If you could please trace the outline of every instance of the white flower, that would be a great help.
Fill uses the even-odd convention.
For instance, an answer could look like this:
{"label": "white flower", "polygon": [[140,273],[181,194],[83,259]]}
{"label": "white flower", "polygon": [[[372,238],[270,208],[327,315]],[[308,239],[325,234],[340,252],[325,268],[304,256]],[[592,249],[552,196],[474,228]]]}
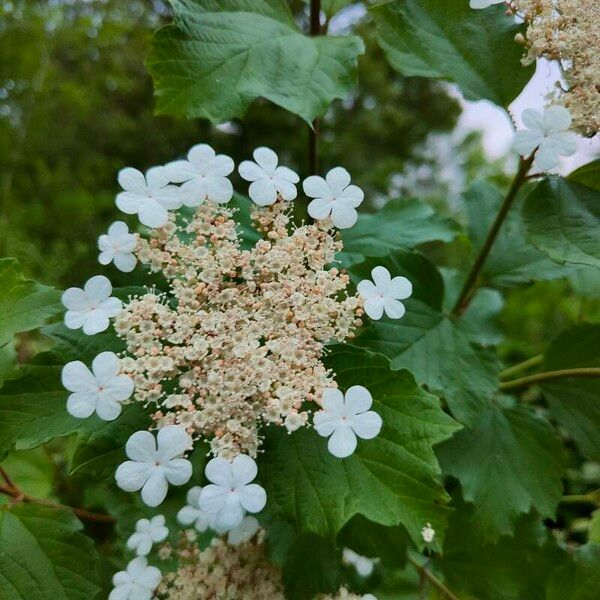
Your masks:
{"label": "white flower", "polygon": [[203,532],[213,525],[214,515],[207,513],[201,509],[199,503],[202,486],[194,486],[187,492],[187,505],[180,509],[177,515],[178,521],[183,525],[189,525],[194,524],[195,529],[200,532]]}
{"label": "white flower", "polygon": [[67,402],[67,411],[76,418],[86,418],[96,412],[100,418],[106,421],[112,421],[118,417],[122,409],[121,403],[130,397],[134,389],[134,383],[130,377],[120,374],[120,360],[114,352],[102,352],[93,359],[91,372],[82,361],[73,361],[68,363],[63,367],[61,376],[63,386],[73,393],[69,395]]}
{"label": "white flower", "polygon": [[192,147],[187,154],[187,160],[180,160],[168,163],[165,168],[170,181],[183,184],[180,189],[180,196],[185,205],[191,207],[200,206],[206,199],[219,203],[226,203],[233,197],[233,186],[227,177],[234,170],[234,161],[227,155],[217,155],[211,146],[204,144],[199,144]]}
{"label": "white flower", "polygon": [[93,335],[107,329],[109,325],[109,319],[117,315],[122,307],[122,302],[117,298],[110,296],[112,292],[112,285],[106,276],[99,275],[91,278],[86,282],[83,289],[74,287],[67,289],[62,296],[62,303],[67,309],[64,319],[65,325],[70,329],[83,328],[83,332],[87,335]]}
{"label": "white flower", "polygon": [[526,129],[515,132],[514,145],[517,152],[523,156],[528,156],[537,149],[535,156],[534,170],[547,171],[558,166],[560,162],[559,156],[572,156],[577,150],[576,135],[568,131],[572,121],[569,111],[561,106],[551,106],[542,113],[532,109],[526,109],[521,116]]}
{"label": "white flower", "polygon": [[435,534],[435,530],[432,528],[430,523],[426,523],[426,526],[422,528],[421,533],[423,539],[426,543],[430,543],[433,541]]}
{"label": "white flower", "polygon": [[262,206],[272,205],[276,201],[278,193],[285,200],[289,201],[295,199],[297,195],[297,189],[295,185],[299,180],[299,176],[292,170],[284,166],[278,166],[278,155],[270,149],[265,147],[260,147],[254,150],[253,155],[255,162],[249,161],[244,161],[239,165],[238,170],[243,179],[252,182],[249,188],[249,196],[257,205]]}
{"label": "white flower", "polygon": [[159,543],[167,538],[169,531],[165,524],[165,517],[162,515],[156,515],[151,520],[143,518],[137,521],[135,532],[128,538],[127,543],[128,549],[135,551],[138,556],[147,555],[151,550],[154,543]]}
{"label": "white flower", "polygon": [[233,529],[229,531],[227,540],[229,544],[236,545],[250,540],[257,532],[260,526],[258,520],[254,517],[250,515],[246,515],[239,525]]}
{"label": "white flower", "polygon": [[364,310],[370,318],[377,320],[383,316],[384,311],[389,318],[398,319],[402,317],[405,313],[405,307],[400,301],[411,296],[413,290],[411,282],[406,278],[401,276],[397,276],[392,279],[389,270],[382,266],[378,266],[371,270],[372,281],[368,280],[362,280],[357,287],[359,294],[364,300]]}
{"label": "white flower", "polygon": [[505,0],[470,0],[470,7],[474,9],[484,9],[490,6],[497,4],[505,3]]}
{"label": "white flower", "polygon": [[118,181],[124,191],[118,194],[116,198],[116,205],[123,212],[127,214],[137,214],[141,223],[152,228],[164,227],[168,220],[168,210],[178,209],[181,205],[181,201],[178,186],[169,185],[169,180],[164,167],[159,166],[148,169],[145,175],[133,168],[123,168],[118,175]]}
{"label": "white flower", "polygon": [[369,410],[372,404],[372,397],[368,390],[362,386],[357,385],[349,388],[345,395],[337,388],[328,388],[323,391],[322,409],[314,415],[313,422],[316,431],[323,437],[331,436],[328,441],[328,448],[331,454],[339,458],[349,457],[355,451],[357,444],[357,436],[363,439],[372,439],[378,435],[382,426],[382,420],[378,413]]}
{"label": "white flower", "polygon": [[159,569],[153,566],[148,566],[146,557],[142,556],[138,556],[129,562],[126,571],[117,572],[113,577],[113,581],[114,588],[109,595],[108,600],[151,600],[154,594],[154,590],[158,587],[161,579],[161,573]]}
{"label": "white flower", "polygon": [[362,596],[362,600],[377,600],[377,598],[372,594],[368,593]]}
{"label": "white flower", "polygon": [[131,460],[125,462],[118,467],[115,475],[117,484],[124,491],[133,492],[141,489],[141,495],[143,502],[152,507],[156,507],[165,499],[168,489],[168,484],[179,486],[188,482],[192,474],[192,464],[186,459],[181,458],[184,452],[192,446],[192,440],[183,427],[176,425],[168,425],[159,430],[156,440],[150,431],[139,431],[131,435],[126,444],[125,448],[127,457]]}
{"label": "white flower", "polygon": [[261,511],[266,503],[266,492],[260,485],[251,483],[257,475],[257,467],[255,461],[247,455],[238,455],[231,462],[221,457],[214,458],[208,462],[205,471],[206,476],[212,483],[204,487],[201,492],[199,505],[201,509],[210,514],[215,514],[214,525],[217,531],[225,531],[235,528],[241,523],[246,511],[254,513]]}
{"label": "white flower", "polygon": [[325,179],[318,176],[311,176],[303,181],[303,188],[306,195],[313,198],[308,207],[308,214],[315,219],[323,219],[330,216],[334,225],[341,229],[352,227],[356,223],[358,215],[355,209],[363,202],[364,192],[358,187],[350,184],[351,178],[349,173],[342,167],[336,167],[328,172]]}
{"label": "white flower", "polygon": [[343,563],[354,566],[358,574],[362,577],[368,577],[372,574],[375,565],[378,559],[372,559],[361,555],[348,548],[343,548]]}
{"label": "white flower", "polygon": [[127,224],[122,221],[116,221],[110,225],[107,233],[98,237],[98,246],[100,253],[98,259],[101,265],[107,265],[111,262],[114,262],[116,268],[123,272],[131,272],[136,266],[137,260],[133,253],[137,244],[136,235],[129,233]]}

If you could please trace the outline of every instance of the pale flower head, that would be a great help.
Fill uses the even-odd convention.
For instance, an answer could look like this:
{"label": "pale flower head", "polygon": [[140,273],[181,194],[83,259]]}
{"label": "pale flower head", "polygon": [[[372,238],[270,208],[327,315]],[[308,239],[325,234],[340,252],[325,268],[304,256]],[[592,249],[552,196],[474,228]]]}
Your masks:
{"label": "pale flower head", "polygon": [[238,170],[243,179],[252,182],[249,187],[249,196],[257,205],[262,206],[272,205],[276,200],[278,195],[285,200],[294,200],[297,195],[296,185],[299,181],[299,176],[292,170],[284,166],[278,166],[278,155],[270,149],[265,147],[259,147],[253,151],[254,162],[245,160],[239,165]]}
{"label": "pale flower head", "polygon": [[426,523],[426,526],[422,528],[421,533],[423,540],[427,543],[431,543],[433,540],[435,536],[435,531],[432,527],[430,523]]}
{"label": "pale flower head", "polygon": [[303,181],[303,189],[307,196],[314,198],[308,206],[308,212],[311,217],[318,220],[330,217],[334,226],[341,229],[350,228],[356,223],[358,216],[356,209],[362,202],[364,198],[364,192],[355,185],[350,185],[351,178],[349,173],[343,167],[335,167],[328,172],[325,178],[318,176],[310,176]]}
{"label": "pale flower head", "polygon": [[372,403],[372,396],[365,387],[357,385],[349,388],[345,395],[337,388],[328,388],[323,391],[322,409],[313,416],[313,423],[316,431],[323,437],[329,437],[328,448],[331,454],[338,458],[344,458],[350,456],[355,450],[357,446],[357,437],[363,439],[372,439],[378,435],[382,426],[382,420],[378,413],[370,410]]}
{"label": "pale flower head", "polygon": [[62,296],[62,303],[67,309],[64,318],[65,325],[70,329],[77,329],[82,328],[85,335],[93,335],[107,329],[109,325],[109,319],[117,315],[122,307],[122,302],[117,298],[111,297],[112,285],[106,276],[99,275],[91,278],[86,282],[83,289],[74,287],[67,289]]}
{"label": "pale flower head", "polygon": [[135,531],[127,540],[127,549],[135,551],[138,556],[148,555],[151,550],[153,545],[163,541],[167,538],[169,531],[165,524],[165,517],[162,515],[157,515],[150,519],[142,518],[137,521]]}
{"label": "pale flower head", "polygon": [[411,282],[403,276],[397,276],[392,278],[388,269],[382,266],[377,266],[371,272],[372,280],[362,280],[357,287],[359,294],[364,300],[364,310],[369,317],[375,320],[381,319],[384,312],[390,318],[399,320],[405,313],[405,307],[401,301],[411,296],[413,290]]}
{"label": "pale flower head", "polygon": [[178,187],[169,184],[169,180],[164,167],[159,166],[148,169],[145,175],[138,170],[130,167],[122,169],[118,175],[118,181],[124,191],[118,194],[116,198],[116,204],[119,209],[126,214],[137,214],[141,223],[151,228],[163,227],[168,221],[168,210],[174,210],[181,206]]}
{"label": "pale flower head", "polygon": [[365,578],[371,576],[378,559],[372,559],[361,555],[349,548],[344,548],[342,557],[344,563],[353,566],[358,574],[360,576]]}
{"label": "pale flower head", "polygon": [[107,233],[98,237],[98,247],[100,251],[98,259],[101,265],[107,265],[113,261],[116,268],[123,272],[131,272],[136,266],[137,260],[133,253],[136,247],[137,241],[135,235],[130,233],[127,224],[122,221],[116,221],[110,225]]}
{"label": "pale flower head", "polygon": [[180,189],[180,196],[184,205],[191,207],[195,207],[208,200],[218,203],[227,203],[233,197],[233,187],[227,176],[231,174],[234,169],[234,162],[229,156],[216,154],[212,147],[206,144],[199,144],[192,147],[187,154],[187,160],[179,160],[168,163],[165,167],[168,178],[171,182],[183,184]]}
{"label": "pale flower head", "polygon": [[228,543],[232,545],[237,545],[241,543],[249,541],[258,531],[260,527],[258,520],[254,516],[246,515],[238,526],[229,531],[227,539]]}
{"label": "pale flower head", "polygon": [[116,419],[122,411],[121,403],[130,397],[134,389],[134,384],[131,378],[120,373],[120,359],[112,352],[103,352],[94,358],[91,371],[82,361],[73,361],[68,363],[63,367],[61,376],[63,387],[72,392],[67,399],[67,412],[77,418],[86,418],[96,412],[102,420],[109,421]]}
{"label": "pale flower head", "polygon": [[200,495],[202,490],[202,486],[193,486],[186,494],[187,505],[180,509],[177,515],[177,519],[181,524],[186,526],[193,525],[197,531],[202,532],[213,526],[214,516],[204,511],[200,508]]}
{"label": "pale flower head", "polygon": [[192,474],[192,466],[189,460],[181,458],[185,451],[192,447],[192,440],[183,427],[176,425],[167,425],[159,430],[156,439],[153,434],[148,431],[139,431],[131,435],[125,446],[126,454],[130,460],[123,463],[118,467],[115,474],[117,485],[125,491],[132,492],[141,490],[141,497],[145,504],[155,507],[162,503],[166,496],[169,484],[177,486],[187,484]]}
{"label": "pale flower head", "polygon": [[548,108],[542,113],[532,109],[526,109],[521,116],[526,129],[517,131],[514,140],[514,147],[519,154],[525,157],[530,155],[535,151],[535,160],[533,166],[534,170],[545,171],[551,170],[559,165],[561,156],[567,157],[573,155],[577,150],[576,135],[569,131],[571,124],[571,116],[568,110],[561,106],[556,105]]}
{"label": "pale flower head", "polygon": [[505,0],[470,0],[470,7],[474,9],[484,9],[496,4],[501,4],[505,3]]}
{"label": "pale flower head", "polygon": [[115,574],[112,581],[114,586],[113,590],[109,594],[108,600],[151,600],[154,594],[154,590],[158,587],[161,579],[161,574],[159,569],[153,566],[149,566],[145,556],[138,556],[129,562],[126,571],[120,571]]}
{"label": "pale flower head", "polygon": [[206,476],[212,483],[202,488],[199,505],[202,510],[215,515],[214,526],[217,531],[226,531],[237,527],[242,521],[246,511],[253,513],[261,511],[266,503],[266,492],[260,485],[251,483],[257,475],[257,469],[256,462],[247,455],[238,455],[231,462],[221,457],[214,458],[208,462],[205,471]]}

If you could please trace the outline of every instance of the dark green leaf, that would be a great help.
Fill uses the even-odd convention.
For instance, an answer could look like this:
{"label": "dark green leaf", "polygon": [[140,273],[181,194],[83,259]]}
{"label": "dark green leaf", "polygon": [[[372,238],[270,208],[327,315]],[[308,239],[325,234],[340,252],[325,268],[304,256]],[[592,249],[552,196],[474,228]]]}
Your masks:
{"label": "dark green leaf", "polygon": [[361,39],[354,36],[307,37],[300,32],[285,0],[171,0],[175,23],[160,30],[154,37],[153,50],[147,62],[155,81],[158,113],[207,118],[216,124],[244,115],[249,104],[261,96],[300,116],[309,123],[315,118],[324,114],[332,100],[346,96],[356,80],[356,58],[364,49]]}
{"label": "dark green leaf", "polygon": [[572,182],[578,183],[596,190],[600,192],[600,159],[599,159],[582,166],[573,172],[568,176],[568,180]]}
{"label": "dark green leaf", "polygon": [[[26,451],[14,451],[1,463],[3,467],[10,476],[13,482],[23,491],[28,494],[37,498],[47,498],[50,494],[54,486],[53,478],[54,476],[55,466],[52,460],[42,447]],[[9,497],[5,496],[0,496],[0,505],[10,500]]]}
{"label": "dark green leaf", "polygon": [[513,39],[523,28],[504,14],[505,8],[500,5],[484,11],[470,9],[467,0],[394,0],[374,6],[370,11],[377,25],[379,42],[386,53],[391,65],[404,75],[432,78],[448,79],[458,84],[465,97],[470,100],[486,99],[505,107],[520,93],[534,72],[533,67],[524,68],[521,64],[522,49]]}
{"label": "dark green leaf", "polygon": [[552,575],[548,587],[547,600],[597,600],[600,589],[600,544],[591,542],[576,550],[571,563],[560,568]]}

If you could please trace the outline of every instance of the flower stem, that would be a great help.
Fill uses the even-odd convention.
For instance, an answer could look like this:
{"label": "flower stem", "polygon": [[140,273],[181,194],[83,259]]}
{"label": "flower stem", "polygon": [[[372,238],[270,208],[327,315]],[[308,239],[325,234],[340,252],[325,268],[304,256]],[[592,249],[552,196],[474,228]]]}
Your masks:
{"label": "flower stem", "polygon": [[430,571],[415,560],[409,556],[408,560],[415,569],[419,572],[420,576],[425,578],[435,587],[447,598],[451,600],[460,600],[460,598],[450,590]]}
{"label": "flower stem", "polygon": [[555,379],[573,377],[582,377],[593,378],[600,377],[600,368],[572,368],[538,373],[532,375],[509,381],[502,382],[499,386],[501,390],[507,390],[536,384],[545,381]]}
{"label": "flower stem", "polygon": [[600,490],[596,490],[587,494],[571,495],[567,495],[563,496],[560,502],[564,504],[591,504],[596,506],[600,506]]}
{"label": "flower stem", "polygon": [[505,379],[509,377],[527,370],[533,367],[538,366],[542,363],[544,357],[542,353],[517,364],[507,368],[499,373],[499,379]]}
{"label": "flower stem", "polygon": [[[37,504],[53,508],[59,508],[71,510],[77,517],[83,520],[98,522],[111,523],[115,522],[115,518],[110,515],[91,512],[84,509],[72,507],[48,500],[33,497],[25,493],[14,485],[4,485],[0,484],[0,493],[4,494],[12,498],[16,503],[21,502]],[[8,476],[2,469],[2,475],[6,481]]]}
{"label": "flower stem", "polygon": [[[316,118],[312,123],[312,128],[309,128],[308,153],[308,162],[309,174],[314,175],[318,173],[319,169],[319,145],[320,121]],[[321,8],[321,0],[311,0],[310,5],[310,36],[318,36],[321,32],[320,18]]]}
{"label": "flower stem", "polygon": [[494,220],[472,268],[468,276],[452,311],[452,315],[459,316],[465,311],[469,304],[476,288],[479,275],[502,225],[521,187],[526,180],[527,173],[531,167],[534,159],[533,155],[526,159],[520,158],[519,168]]}

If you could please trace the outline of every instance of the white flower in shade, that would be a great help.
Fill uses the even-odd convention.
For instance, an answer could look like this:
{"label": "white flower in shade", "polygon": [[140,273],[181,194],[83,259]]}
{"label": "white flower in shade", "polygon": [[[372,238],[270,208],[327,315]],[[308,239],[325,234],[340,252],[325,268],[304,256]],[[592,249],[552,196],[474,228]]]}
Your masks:
{"label": "white flower in shade", "polygon": [[229,531],[227,540],[229,544],[234,545],[249,541],[257,532],[260,527],[258,520],[254,517],[250,515],[246,515],[238,526]]}
{"label": "white flower in shade", "polygon": [[426,526],[422,528],[421,533],[423,540],[427,543],[431,543],[433,540],[435,536],[435,531],[432,527],[430,523],[426,523]]}
{"label": "white flower in shade", "polygon": [[83,289],[74,287],[67,289],[62,296],[62,303],[67,309],[64,319],[65,326],[72,330],[82,328],[85,335],[93,335],[107,329],[109,325],[109,319],[117,315],[122,307],[122,302],[117,298],[111,297],[112,285],[106,276],[99,275],[91,278],[86,282]]}
{"label": "white flower in shade", "polygon": [[368,280],[362,280],[357,287],[359,294],[364,300],[364,310],[369,317],[375,320],[381,319],[384,312],[390,318],[399,320],[405,313],[405,307],[401,301],[411,296],[413,290],[411,282],[406,277],[398,276],[392,278],[388,269],[382,266],[378,266],[371,270],[372,281]]}
{"label": "white flower in shade", "polygon": [[148,431],[139,431],[131,435],[128,440],[125,448],[127,457],[131,460],[125,462],[118,467],[115,474],[117,485],[125,491],[132,492],[140,490],[142,499],[149,506],[156,507],[165,499],[169,484],[177,486],[187,484],[192,474],[192,464],[186,459],[180,457],[192,446],[192,440],[183,427],[176,425],[168,425],[159,430],[156,441],[153,434]]}
{"label": "white flower in shade", "polygon": [[151,228],[163,227],[168,222],[168,210],[173,210],[182,206],[178,186],[169,185],[169,180],[164,167],[159,166],[148,169],[145,175],[133,168],[123,168],[118,175],[118,181],[124,191],[118,194],[116,198],[116,204],[119,209],[126,214],[137,214],[141,223]]}
{"label": "white flower in shade", "polygon": [[249,188],[249,196],[259,206],[271,205],[276,201],[278,194],[285,200],[290,201],[297,197],[297,189],[295,184],[299,182],[299,176],[292,170],[284,166],[278,166],[278,155],[270,149],[265,147],[260,147],[254,150],[253,155],[255,162],[249,161],[244,161],[239,165],[238,170],[243,179],[252,182]]}
{"label": "white flower in shade", "polygon": [[377,600],[377,598],[372,594],[368,593],[362,596],[362,600]]}
{"label": "white flower in shade", "polygon": [[196,530],[200,532],[206,531],[213,524],[214,516],[207,513],[200,508],[200,495],[202,490],[202,486],[193,486],[187,493],[187,505],[180,509],[177,515],[178,521],[183,525],[188,526],[193,524]]}
{"label": "white flower in shade", "polygon": [[139,519],[136,524],[135,532],[127,539],[127,548],[135,552],[139,556],[147,555],[151,551],[153,544],[161,542],[167,538],[169,531],[165,524],[165,517],[162,515],[157,515],[150,520],[145,518]]}
{"label": "white flower in shade", "polygon": [[524,157],[530,155],[537,149],[533,166],[535,170],[547,171],[556,167],[560,164],[560,156],[571,157],[577,150],[576,135],[568,130],[572,121],[569,111],[561,106],[551,106],[542,113],[532,109],[526,109],[521,116],[526,129],[515,132],[514,145],[517,152]]}
{"label": "white flower in shade", "polygon": [[86,418],[96,412],[101,419],[108,421],[116,419],[122,411],[121,403],[129,398],[133,392],[134,386],[133,380],[129,377],[120,373],[120,360],[114,352],[102,352],[93,359],[91,372],[82,361],[73,361],[68,363],[63,367],[61,376],[63,386],[73,393],[69,395],[67,402],[67,411],[76,418]]}
{"label": "white flower in shade", "polygon": [[382,426],[382,420],[378,413],[370,410],[372,403],[372,396],[365,387],[357,385],[349,388],[345,395],[337,388],[328,388],[324,390],[322,400],[322,409],[313,416],[313,423],[316,431],[323,437],[329,437],[328,444],[328,449],[333,456],[340,458],[348,457],[355,451],[357,444],[357,437],[364,439],[372,439],[378,435]]}
{"label": "white flower in shade", "polygon": [[180,189],[180,197],[185,205],[191,207],[200,206],[206,199],[218,203],[226,203],[233,197],[233,187],[227,176],[231,174],[234,169],[234,161],[227,155],[217,155],[211,146],[204,144],[199,144],[192,147],[187,154],[187,160],[179,160],[168,163],[165,168],[170,181],[183,184]]}
{"label": "white flower in shade", "polygon": [[362,577],[368,577],[372,574],[374,567],[378,560],[379,559],[372,559],[361,555],[348,548],[343,548],[343,562],[354,567],[359,575]]}
{"label": "white flower in shade", "polygon": [[318,176],[310,176],[303,181],[303,189],[307,196],[314,198],[308,206],[308,214],[315,219],[324,219],[330,216],[334,226],[343,229],[352,227],[356,223],[358,215],[356,209],[362,202],[364,198],[364,192],[355,185],[350,185],[351,178],[349,173],[342,167],[336,167],[328,172],[325,179]]}
{"label": "white flower in shade", "polygon": [[217,531],[225,531],[235,528],[241,523],[246,511],[254,513],[261,511],[266,503],[266,492],[260,485],[251,483],[257,475],[257,469],[256,462],[250,457],[246,455],[238,455],[231,462],[221,457],[214,458],[208,462],[204,473],[211,483],[203,488],[201,492],[199,505],[201,509],[210,514],[214,514],[214,526]]}
{"label": "white flower in shade", "polygon": [[505,3],[505,0],[470,0],[470,7],[474,9],[483,9],[496,4],[500,4]]}
{"label": "white flower in shade", "polygon": [[145,556],[138,556],[129,562],[126,571],[117,572],[113,577],[113,581],[114,588],[109,595],[108,600],[151,600],[154,595],[154,591],[159,585],[161,578],[161,573],[159,569],[153,566],[149,566]]}
{"label": "white flower in shade", "polygon": [[107,233],[98,237],[98,247],[100,251],[98,259],[101,265],[108,265],[110,262],[114,262],[115,267],[121,271],[127,273],[132,271],[136,267],[137,260],[133,253],[137,244],[136,235],[129,233],[127,224],[122,221],[118,221],[111,224]]}

